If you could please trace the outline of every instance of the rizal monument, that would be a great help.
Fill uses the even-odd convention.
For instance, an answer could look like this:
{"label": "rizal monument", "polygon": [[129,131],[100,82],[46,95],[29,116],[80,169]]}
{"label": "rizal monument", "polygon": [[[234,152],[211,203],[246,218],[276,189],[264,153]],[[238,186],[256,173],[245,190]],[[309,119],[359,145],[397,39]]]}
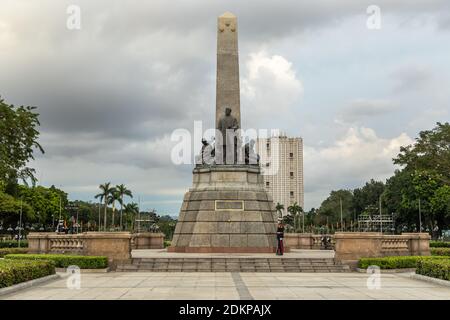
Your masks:
{"label": "rizal monument", "polygon": [[202,253],[267,253],[276,251],[276,236],[277,216],[272,199],[265,190],[257,156],[253,149],[254,141],[242,144],[241,129],[238,43],[237,17],[227,11],[218,18],[217,34],[216,116],[215,148],[203,141],[202,153],[193,170],[193,184],[184,197],[171,245],[167,250],[171,252]]}

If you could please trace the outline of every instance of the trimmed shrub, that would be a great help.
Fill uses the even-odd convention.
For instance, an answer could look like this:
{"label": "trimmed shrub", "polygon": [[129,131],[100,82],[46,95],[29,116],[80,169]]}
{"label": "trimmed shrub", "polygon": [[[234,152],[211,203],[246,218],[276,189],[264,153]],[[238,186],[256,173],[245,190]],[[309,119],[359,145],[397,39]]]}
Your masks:
{"label": "trimmed shrub", "polygon": [[450,248],[450,242],[440,241],[430,241],[430,247],[435,248]]}
{"label": "trimmed shrub", "polygon": [[369,258],[361,258],[358,263],[358,267],[362,269],[367,269],[370,265],[375,265],[380,267],[380,269],[392,269],[413,268],[417,268],[417,261],[420,259],[426,260],[433,259],[449,259],[445,256],[391,256],[393,257]]}
{"label": "trimmed shrub", "polygon": [[6,255],[11,254],[23,254],[27,253],[28,249],[29,248],[0,248],[0,258],[2,258]]}
{"label": "trimmed shrub", "polygon": [[0,260],[0,288],[6,287],[23,282],[28,281],[50,275],[55,273],[55,266],[53,262],[44,260],[40,261],[22,260],[8,260]]}
{"label": "trimmed shrub", "polygon": [[171,241],[169,240],[164,240],[164,248],[171,246]]}
{"label": "trimmed shrub", "polygon": [[57,268],[66,268],[73,265],[77,266],[81,269],[100,269],[108,267],[108,258],[104,256],[84,256],[74,255],[52,254],[10,254],[5,256],[5,259],[16,260],[48,260],[53,262]]}
{"label": "trimmed shrub", "polygon": [[[2,240],[4,241],[0,241],[0,248],[17,248],[18,246],[18,241],[16,240]],[[26,240],[21,240],[20,244],[22,248],[28,247],[28,241]]]}
{"label": "trimmed shrub", "polygon": [[420,259],[417,264],[416,274],[419,274],[431,277],[450,281],[450,259]]}
{"label": "trimmed shrub", "polygon": [[431,248],[431,255],[434,256],[449,256],[450,259],[450,248],[436,247],[438,248]]}

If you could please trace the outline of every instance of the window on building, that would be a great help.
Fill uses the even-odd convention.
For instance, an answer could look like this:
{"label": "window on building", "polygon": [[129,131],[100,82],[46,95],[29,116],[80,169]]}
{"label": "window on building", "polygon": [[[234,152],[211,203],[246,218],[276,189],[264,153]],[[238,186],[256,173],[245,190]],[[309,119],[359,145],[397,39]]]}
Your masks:
{"label": "window on building", "polygon": [[293,158],[293,153],[291,153],[289,154],[290,158]]}
{"label": "window on building", "polygon": [[293,178],[294,177],[294,173],[292,172],[290,172],[290,177]]}
{"label": "window on building", "polygon": [[293,197],[294,196],[294,192],[292,191],[290,191],[290,196]]}
{"label": "window on building", "polygon": [[268,161],[266,164],[266,167],[269,167],[270,165],[270,163]]}
{"label": "window on building", "polygon": [[266,145],[267,150],[271,149],[270,148],[270,144],[269,141]]}
{"label": "window on building", "polygon": [[266,182],[266,187],[269,187],[270,186],[270,182]]}

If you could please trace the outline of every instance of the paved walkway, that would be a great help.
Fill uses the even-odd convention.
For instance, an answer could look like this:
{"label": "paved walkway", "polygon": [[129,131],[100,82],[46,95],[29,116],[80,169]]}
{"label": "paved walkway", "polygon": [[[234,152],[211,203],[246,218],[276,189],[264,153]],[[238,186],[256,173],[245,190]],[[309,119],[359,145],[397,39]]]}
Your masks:
{"label": "paved walkway", "polygon": [[68,289],[66,285],[68,278],[63,278],[46,283],[8,295],[0,296],[0,299],[150,299],[324,299],[441,299],[450,300],[450,288],[422,281],[409,278],[408,274],[381,274],[381,288],[376,290],[368,290],[366,283],[368,275],[359,273],[228,273],[150,273],[138,272],[130,273],[112,272],[101,274],[81,274],[81,289]]}

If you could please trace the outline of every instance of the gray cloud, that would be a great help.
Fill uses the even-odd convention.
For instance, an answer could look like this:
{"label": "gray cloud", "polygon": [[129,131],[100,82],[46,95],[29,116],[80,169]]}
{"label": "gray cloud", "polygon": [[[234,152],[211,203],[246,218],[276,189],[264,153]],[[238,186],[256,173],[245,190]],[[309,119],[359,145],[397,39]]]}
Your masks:
{"label": "gray cloud", "polygon": [[[204,128],[213,124],[215,100],[216,17],[225,11],[231,11],[238,15],[241,64],[241,75],[245,76],[245,64],[249,55],[260,52],[260,47],[275,48],[278,42],[297,41],[302,34],[314,34],[325,28],[337,27],[349,17],[366,17],[366,9],[373,1],[326,1],[304,2],[289,0],[275,3],[268,0],[232,1],[169,1],[165,0],[145,1],[95,1],[49,0],[22,2],[3,0],[0,16],[0,93],[9,103],[37,105],[41,116],[42,143],[47,152],[38,158],[37,166],[44,171],[44,181],[64,185],[75,192],[92,192],[97,184],[111,176],[117,177],[118,183],[128,179],[133,187],[157,193],[159,181],[161,190],[176,189],[182,183],[187,189],[191,170],[189,166],[175,167],[168,161],[171,143],[166,139],[175,128],[192,128],[193,120],[204,120]],[[243,102],[248,101],[249,110],[264,111],[270,121],[272,108],[283,110],[284,114],[274,119],[283,125],[289,117],[291,132],[298,132],[298,121],[288,108],[297,102],[296,88],[284,86],[272,94],[267,93],[273,88],[268,85],[276,71],[260,75],[262,80],[248,83],[261,92],[253,100],[243,97]],[[382,14],[416,17],[422,15],[432,15],[443,32],[449,21],[440,13],[450,9],[448,0],[412,1],[395,1],[381,0],[376,2],[382,9]],[[382,99],[362,99],[351,103],[345,113],[348,121],[386,113],[394,105],[384,104]],[[421,88],[429,78],[425,71],[408,69],[393,74],[391,79],[397,83],[396,90]],[[67,6],[74,3],[80,5],[82,12],[82,28],[79,32],[66,30]],[[281,58],[293,63],[292,70],[296,72],[295,52]],[[268,52],[268,62],[278,52]],[[407,29],[409,19],[401,26]],[[305,94],[309,94],[309,88],[305,84]],[[311,128],[313,134],[321,129]],[[168,171],[171,179],[164,179]],[[301,61],[307,67],[309,61]]]}

